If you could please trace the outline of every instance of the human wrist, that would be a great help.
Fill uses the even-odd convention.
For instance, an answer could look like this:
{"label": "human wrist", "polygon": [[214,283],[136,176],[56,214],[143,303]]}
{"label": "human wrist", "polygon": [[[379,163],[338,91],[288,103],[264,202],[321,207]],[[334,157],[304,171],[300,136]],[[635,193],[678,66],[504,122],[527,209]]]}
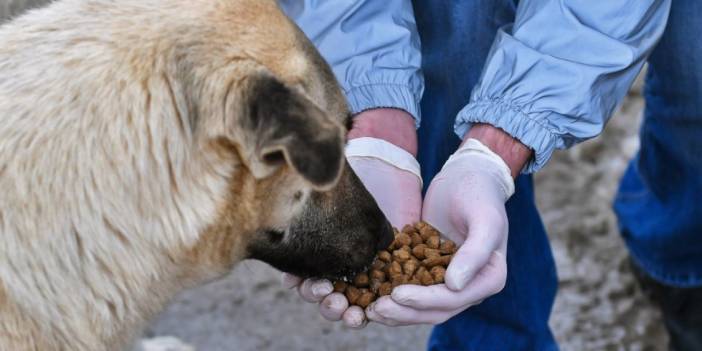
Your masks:
{"label": "human wrist", "polygon": [[511,176],[515,179],[526,164],[533,156],[533,150],[502,130],[491,125],[479,123],[472,126],[468,133],[464,137],[461,146],[469,139],[475,139],[479,141],[496,154],[501,157],[510,170]]}
{"label": "human wrist", "polygon": [[353,139],[365,137],[369,137],[384,140],[408,152],[416,159],[417,153],[417,136],[414,119],[410,114],[403,110],[390,108],[378,108],[364,111],[354,117],[352,129],[348,132],[348,138]]}
{"label": "human wrist", "polygon": [[[420,166],[415,156],[403,149],[393,144],[382,139],[369,137],[361,137],[348,140],[345,151],[346,157],[353,168],[358,159],[365,160],[372,158],[382,162],[399,170],[411,173],[416,176],[422,184]],[[368,161],[359,161],[363,163]]]}

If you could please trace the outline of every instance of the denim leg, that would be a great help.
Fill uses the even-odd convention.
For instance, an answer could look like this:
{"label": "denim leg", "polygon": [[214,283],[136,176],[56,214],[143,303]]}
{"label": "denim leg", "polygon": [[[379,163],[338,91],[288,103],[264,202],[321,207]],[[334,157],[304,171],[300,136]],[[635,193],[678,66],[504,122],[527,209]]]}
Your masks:
{"label": "denim leg", "polygon": [[644,120],[641,130],[641,148],[630,164],[621,182],[614,206],[623,236],[635,262],[648,274],[662,283],[680,287],[702,286],[702,41],[699,36],[702,31],[702,2],[695,0],[673,0],[669,21],[662,39],[650,57],[645,92],[646,103]]}
{"label": "denim leg", "polygon": [[[435,328],[429,342],[429,350],[553,350],[558,349],[548,326],[548,320],[555,297],[557,282],[555,266],[544,228],[534,203],[531,176],[521,176],[516,183],[516,192],[506,205],[510,228],[507,254],[508,274],[506,286],[502,292],[469,309]],[[512,0],[473,0],[469,1],[415,1],[414,6],[422,46],[425,92],[421,103],[422,121],[419,131],[419,159],[426,186],[441,168],[449,155],[455,151],[461,141],[453,133],[453,124],[457,113],[469,100],[471,90],[477,81],[497,30],[502,25],[513,22],[516,6]]]}

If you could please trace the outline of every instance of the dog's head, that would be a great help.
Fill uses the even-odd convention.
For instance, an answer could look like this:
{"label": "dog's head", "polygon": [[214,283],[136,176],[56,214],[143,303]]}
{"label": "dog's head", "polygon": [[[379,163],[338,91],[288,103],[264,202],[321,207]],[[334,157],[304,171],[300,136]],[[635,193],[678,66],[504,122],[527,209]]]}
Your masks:
{"label": "dog's head", "polygon": [[[281,270],[307,277],[340,277],[352,275],[370,264],[378,249],[386,247],[392,239],[392,228],[369,193],[353,172],[344,157],[345,136],[351,123],[345,99],[331,70],[302,32],[274,7],[274,3],[256,1],[240,11],[259,13],[257,24],[241,28],[231,19],[221,27],[240,29],[228,35],[234,43],[229,50],[218,53],[217,57],[227,57],[231,60],[211,64],[219,69],[201,90],[201,94],[214,96],[215,106],[201,106],[200,113],[210,117],[204,128],[219,150],[235,156],[239,164],[230,182],[230,197],[219,221],[217,233],[241,231],[238,245],[245,247],[248,257],[262,260]],[[222,48],[218,46],[208,50],[209,55]]]}
{"label": "dog's head", "polygon": [[250,133],[243,146],[249,153],[247,165],[255,182],[252,205],[257,206],[258,227],[250,238],[248,246],[250,257],[262,260],[282,270],[304,276],[340,277],[353,274],[368,265],[378,250],[387,246],[392,237],[392,229],[373,199],[345,161],[343,150],[346,130],[338,121],[340,116],[333,116],[304,96],[287,87],[276,78],[269,76],[255,76],[247,88],[249,96],[245,109],[242,128]]}

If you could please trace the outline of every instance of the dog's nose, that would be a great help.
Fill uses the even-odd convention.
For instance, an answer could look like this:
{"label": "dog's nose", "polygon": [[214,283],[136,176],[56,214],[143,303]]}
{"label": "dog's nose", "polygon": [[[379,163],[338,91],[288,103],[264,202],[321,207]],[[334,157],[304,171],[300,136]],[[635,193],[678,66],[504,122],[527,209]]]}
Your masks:
{"label": "dog's nose", "polygon": [[388,221],[386,220],[380,228],[380,232],[381,231],[378,243],[377,250],[382,250],[388,248],[394,239],[394,233],[392,227]]}

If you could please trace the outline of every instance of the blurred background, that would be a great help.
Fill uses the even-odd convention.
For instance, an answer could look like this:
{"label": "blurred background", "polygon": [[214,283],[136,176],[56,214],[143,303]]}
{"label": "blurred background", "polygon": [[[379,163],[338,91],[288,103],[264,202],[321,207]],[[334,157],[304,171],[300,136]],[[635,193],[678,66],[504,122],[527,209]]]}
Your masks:
{"label": "blurred background", "polygon": [[[660,317],[641,293],[628,267],[626,250],[618,232],[611,205],[618,181],[630,158],[638,148],[638,130],[643,103],[641,92],[642,82],[639,78],[602,136],[566,151],[557,152],[547,167],[535,176],[537,202],[550,237],[558,269],[560,288],[550,323],[562,350],[663,350],[668,343]],[[172,336],[196,350],[216,351],[221,350],[247,351],[252,350],[424,350],[431,326],[391,328],[371,323],[363,330],[351,330],[323,319],[317,312],[317,306],[303,302],[296,293],[282,288],[279,281],[280,273],[260,262],[246,261],[222,280],[183,293],[147,328],[145,339]],[[48,0],[0,0],[0,24],[28,7],[44,5]],[[155,347],[147,340],[139,349],[185,351],[190,347]]]}

